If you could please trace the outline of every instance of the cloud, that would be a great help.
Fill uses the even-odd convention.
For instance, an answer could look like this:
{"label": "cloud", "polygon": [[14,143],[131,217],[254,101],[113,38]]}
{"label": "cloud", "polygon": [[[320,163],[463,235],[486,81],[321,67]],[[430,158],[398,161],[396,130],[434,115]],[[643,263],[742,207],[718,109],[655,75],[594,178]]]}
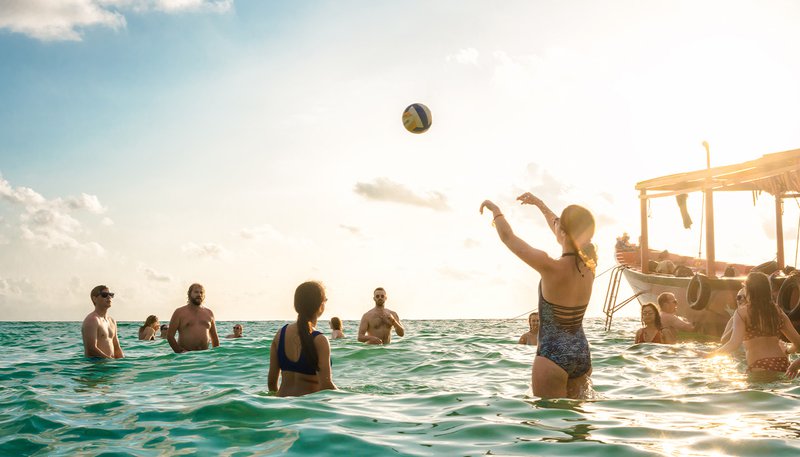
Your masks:
{"label": "cloud", "polygon": [[182,251],[190,255],[202,258],[219,259],[229,256],[229,251],[223,247],[214,243],[206,243],[199,245],[193,242],[190,242],[185,244],[181,247]]}
{"label": "cloud", "polygon": [[310,240],[290,237],[284,234],[269,224],[265,224],[260,226],[240,229],[236,234],[243,239],[251,241],[264,242],[269,242],[278,243],[283,245],[302,246],[307,246],[311,244]]}
{"label": "cloud", "polygon": [[461,270],[452,267],[446,266],[438,269],[439,274],[448,278],[460,281],[470,281],[476,278],[475,273]]}
{"label": "cloud", "polygon": [[367,199],[405,204],[430,208],[437,211],[445,211],[449,210],[446,197],[441,192],[429,192],[427,197],[419,196],[403,185],[392,181],[387,178],[378,178],[372,183],[364,183],[360,182],[356,184],[354,191]]}
{"label": "cloud", "polygon": [[465,64],[478,65],[479,51],[474,48],[465,48],[460,50],[454,54],[446,56],[446,61],[449,62],[454,61],[460,64]]}
{"label": "cloud", "polygon": [[19,230],[23,239],[35,244],[50,248],[74,250],[83,253],[101,256],[106,254],[105,249],[99,244],[95,242],[81,242],[77,238],[83,231],[81,223],[69,213],[74,212],[85,211],[99,215],[107,210],[100,202],[98,196],[82,193],[76,197],[57,198],[49,200],[31,188],[25,187],[14,187],[0,175],[0,201],[6,201],[17,207],[21,207]]}
{"label": "cloud", "polygon": [[469,238],[464,240],[463,246],[468,249],[474,248],[480,246],[480,242],[476,240]]}
{"label": "cloud", "polygon": [[357,227],[340,224],[339,227],[345,230],[351,234],[357,236],[363,236],[361,229]]}
{"label": "cloud", "polygon": [[110,218],[109,217],[105,217],[101,220],[101,224],[105,226],[110,226],[114,225],[114,221]]}
{"label": "cloud", "polygon": [[126,28],[126,20],[123,13],[128,11],[139,13],[154,11],[173,13],[196,11],[223,13],[231,9],[234,0],[56,0],[4,0],[0,13],[0,29],[6,29],[43,41],[82,41],[82,30],[93,27],[102,27],[117,30]]}
{"label": "cloud", "polygon": [[142,264],[139,264],[138,271],[144,274],[147,279],[151,281],[160,282],[168,282],[172,281],[171,275],[163,274],[158,272],[153,269]]}

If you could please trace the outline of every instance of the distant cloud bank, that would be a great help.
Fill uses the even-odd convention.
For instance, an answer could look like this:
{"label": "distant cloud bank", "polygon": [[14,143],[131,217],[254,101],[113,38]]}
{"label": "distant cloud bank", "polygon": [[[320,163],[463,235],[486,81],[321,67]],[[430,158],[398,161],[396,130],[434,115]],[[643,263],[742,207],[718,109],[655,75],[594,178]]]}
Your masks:
{"label": "distant cloud bank", "polygon": [[83,232],[82,224],[69,213],[80,211],[85,211],[95,214],[103,214],[106,210],[100,202],[97,196],[83,193],[79,196],[61,197],[49,200],[31,188],[25,187],[14,187],[0,175],[0,201],[5,201],[22,210],[19,216],[21,238],[47,248],[72,249],[77,251],[101,256],[105,254],[105,249],[97,242],[81,242],[76,237]]}
{"label": "distant cloud bank", "polygon": [[446,196],[439,192],[429,192],[427,196],[421,196],[416,194],[411,190],[402,184],[394,182],[387,178],[383,177],[375,179],[372,183],[366,183],[360,182],[356,184],[354,191],[358,194],[368,199],[380,201],[384,201],[424,207],[439,211],[446,211],[450,209],[448,205]]}
{"label": "distant cloud bank", "polygon": [[54,1],[42,0],[4,0],[0,9],[0,29],[6,29],[14,33],[19,33],[43,41],[82,41],[82,30],[91,27],[103,27],[116,30],[125,28],[127,24],[124,13],[129,12],[141,13],[155,11],[166,13],[197,12],[225,13],[233,7],[233,0],[58,0]]}

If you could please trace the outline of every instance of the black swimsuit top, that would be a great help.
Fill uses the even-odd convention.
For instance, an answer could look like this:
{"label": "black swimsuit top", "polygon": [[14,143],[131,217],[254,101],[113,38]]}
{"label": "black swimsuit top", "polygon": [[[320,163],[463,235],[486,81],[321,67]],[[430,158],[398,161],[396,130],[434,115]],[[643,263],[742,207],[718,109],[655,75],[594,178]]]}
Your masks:
{"label": "black swimsuit top", "polygon": [[[311,365],[310,361],[308,361],[301,349],[300,355],[297,361],[292,361],[285,355],[285,332],[289,324],[288,324],[281,328],[278,344],[278,353],[279,367],[284,371],[296,372],[309,375],[314,375],[318,372],[317,367]],[[318,331],[312,331],[312,340],[322,333]]]}

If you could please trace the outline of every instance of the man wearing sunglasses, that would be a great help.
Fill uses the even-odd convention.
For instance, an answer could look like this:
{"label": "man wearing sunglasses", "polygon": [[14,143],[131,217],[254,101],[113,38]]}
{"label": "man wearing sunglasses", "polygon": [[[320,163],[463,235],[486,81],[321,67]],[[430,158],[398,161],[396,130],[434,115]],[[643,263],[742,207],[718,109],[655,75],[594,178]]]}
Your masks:
{"label": "man wearing sunglasses", "polygon": [[233,327],[233,333],[226,336],[226,338],[241,338],[243,335],[243,326],[240,324],[235,324]]}
{"label": "man wearing sunglasses", "polygon": [[695,332],[695,326],[675,314],[678,302],[674,294],[670,292],[664,292],[659,295],[657,300],[660,310],[660,318],[662,325],[662,333],[664,337],[664,343],[673,344],[677,342],[677,337],[678,331],[689,332]]}
{"label": "man wearing sunglasses", "polygon": [[170,321],[167,337],[169,343],[175,353],[208,349],[210,343],[215,347],[220,346],[213,312],[203,305],[205,294],[204,286],[196,283],[190,286],[187,292],[188,304],[175,310]]}
{"label": "man wearing sunglasses", "polygon": [[358,341],[370,344],[389,344],[391,340],[391,332],[393,328],[400,337],[404,336],[404,328],[400,322],[398,314],[385,308],[385,303],[388,298],[386,291],[382,287],[378,287],[374,291],[373,299],[375,303],[375,307],[367,312],[363,315],[359,326],[358,335]]}
{"label": "man wearing sunglasses", "polygon": [[97,358],[123,358],[124,354],[119,344],[116,321],[108,315],[108,310],[111,306],[114,293],[109,291],[108,286],[100,285],[92,289],[90,296],[95,309],[84,320],[81,328],[82,336],[86,357]]}

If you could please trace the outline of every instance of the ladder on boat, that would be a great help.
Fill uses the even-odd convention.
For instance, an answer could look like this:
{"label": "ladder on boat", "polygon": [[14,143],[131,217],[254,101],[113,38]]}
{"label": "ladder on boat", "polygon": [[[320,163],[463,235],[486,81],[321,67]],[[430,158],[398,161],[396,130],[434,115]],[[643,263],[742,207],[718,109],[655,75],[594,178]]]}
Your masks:
{"label": "ladder on boat", "polygon": [[617,303],[619,288],[623,275],[624,270],[630,267],[626,265],[617,265],[612,269],[606,294],[603,310],[606,317],[605,322],[605,330],[610,332],[614,313],[616,312],[642,294],[644,292],[638,292],[621,302]]}

